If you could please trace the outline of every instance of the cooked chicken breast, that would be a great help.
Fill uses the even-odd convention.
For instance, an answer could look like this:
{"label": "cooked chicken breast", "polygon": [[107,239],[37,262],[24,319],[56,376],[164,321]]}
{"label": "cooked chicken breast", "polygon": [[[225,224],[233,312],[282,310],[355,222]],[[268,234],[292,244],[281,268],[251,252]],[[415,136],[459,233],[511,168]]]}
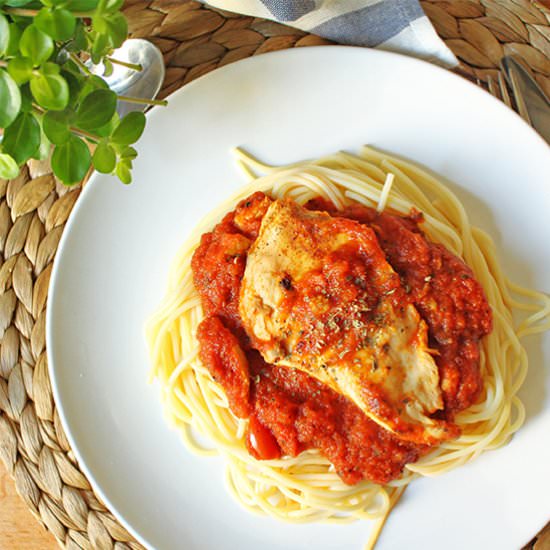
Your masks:
{"label": "cooked chicken breast", "polygon": [[381,249],[372,229],[355,221],[306,210],[292,202],[276,200],[272,203],[262,221],[258,238],[250,249],[240,293],[239,312],[248,335],[268,363],[304,371],[351,400],[375,422],[406,440],[422,444],[432,444],[456,436],[456,429],[442,421],[431,418],[432,413],[443,408],[438,370],[428,347],[427,328]]}

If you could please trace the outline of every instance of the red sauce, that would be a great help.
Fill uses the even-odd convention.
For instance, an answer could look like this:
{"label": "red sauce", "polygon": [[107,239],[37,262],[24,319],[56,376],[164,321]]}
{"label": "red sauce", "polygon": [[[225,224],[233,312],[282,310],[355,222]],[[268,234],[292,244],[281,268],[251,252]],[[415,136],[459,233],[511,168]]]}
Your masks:
{"label": "red sauce", "polygon": [[[393,268],[401,277],[403,285],[423,319],[427,322],[429,328],[430,346],[439,353],[436,357],[441,381],[441,387],[445,403],[445,416],[450,419],[458,412],[470,406],[476,399],[482,387],[482,381],[479,366],[479,339],[492,331],[492,315],[482,287],[475,279],[472,271],[465,263],[442,246],[426,240],[419,227],[422,220],[421,214],[415,213],[410,217],[399,217],[385,213],[379,214],[374,210],[358,205],[349,208],[338,214],[370,225],[376,233],[380,244]],[[310,208],[321,209],[337,214],[334,207],[324,201],[315,200],[310,203]]]}
{"label": "red sauce", "polygon": [[[331,462],[345,483],[354,484],[366,478],[381,484],[399,477],[405,465],[417,459],[430,448],[403,441],[371,420],[351,401],[301,371],[267,364],[251,344],[242,326],[238,311],[239,289],[246,265],[247,252],[258,233],[262,218],[272,201],[262,193],[256,193],[243,201],[210,232],[204,235],[192,261],[195,286],[201,297],[205,318],[198,329],[201,359],[213,376],[225,389],[231,409],[239,417],[250,418],[247,445],[249,452],[259,460],[298,455],[306,449],[319,449]],[[410,217],[399,217],[357,205],[337,214],[333,204],[315,199],[307,207],[358,221],[372,228],[387,259],[401,279],[396,297],[406,293],[428,325],[431,348],[435,349],[445,407],[438,416],[451,421],[457,412],[469,406],[476,400],[482,386],[479,364],[479,340],[492,329],[492,316],[483,291],[469,267],[443,247],[427,241],[420,229],[421,215],[413,212]],[[311,279],[311,286],[336,282],[339,294],[356,293],[359,285],[368,284],[368,265],[360,266],[340,257]],[[337,322],[346,323],[345,316]]]}

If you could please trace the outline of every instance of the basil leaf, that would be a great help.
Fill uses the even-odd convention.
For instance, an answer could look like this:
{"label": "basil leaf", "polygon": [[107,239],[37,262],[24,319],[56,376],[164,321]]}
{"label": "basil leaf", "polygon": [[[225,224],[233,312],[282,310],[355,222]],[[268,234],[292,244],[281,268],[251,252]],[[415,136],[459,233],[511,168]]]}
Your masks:
{"label": "basil leaf", "polygon": [[95,75],[86,78],[78,95],[77,103],[82,103],[85,98],[95,90],[102,89],[109,90],[109,88],[105,81],[101,78]]}
{"label": "basil leaf", "polygon": [[115,111],[114,115],[108,123],[102,126],[95,129],[94,133],[101,137],[106,137],[111,136],[114,130],[117,126],[120,120],[119,114]]}
{"label": "basil leaf", "polygon": [[22,112],[17,117],[13,123],[5,129],[2,145],[4,152],[12,156],[19,166],[34,155],[38,149],[40,144],[40,125],[33,114]]}
{"label": "basil leaf", "polygon": [[112,75],[114,68],[113,64],[106,56],[103,60],[104,69],[103,74],[104,77],[108,77]]}
{"label": "basil leaf", "polygon": [[91,56],[93,64],[99,64],[103,57],[109,53],[112,49],[111,43],[107,34],[97,34],[93,42],[91,50]]}
{"label": "basil leaf", "polygon": [[0,153],[0,178],[11,179],[16,178],[19,173],[19,168],[16,162],[10,155],[6,154]]}
{"label": "basil leaf", "polygon": [[31,112],[33,109],[33,99],[29,83],[22,84],[19,89],[21,96],[21,112]]}
{"label": "basil leaf", "polygon": [[53,110],[62,110],[67,106],[69,99],[69,88],[67,82],[62,76],[54,74],[47,74],[41,73],[40,75],[32,78],[30,82],[30,86],[32,94],[35,99],[40,106],[46,109]]}
{"label": "basil leaf", "polygon": [[72,37],[75,29],[76,19],[72,13],[66,9],[62,8],[58,9],[42,8],[35,17],[34,24],[42,31],[57,41],[65,41]]}
{"label": "basil leaf", "polygon": [[30,58],[35,66],[38,66],[48,59],[52,54],[54,50],[54,44],[52,38],[40,30],[33,23],[24,30],[20,40],[19,46],[21,53],[25,56]]}
{"label": "basil leaf", "polygon": [[117,96],[113,91],[101,89],[92,92],[85,97],[77,112],[76,126],[85,130],[93,130],[107,124],[111,119],[116,110]]}
{"label": "basil leaf", "polygon": [[10,37],[10,26],[6,17],[0,13],[0,56],[4,56],[6,53],[9,45]]}
{"label": "basil leaf", "polygon": [[145,125],[146,119],[144,114],[140,111],[134,111],[129,113],[122,119],[117,127],[114,131],[111,137],[111,141],[117,144],[124,145],[129,145],[135,143],[142,135]]}
{"label": "basil leaf", "polygon": [[62,70],[61,74],[67,82],[69,89],[69,105],[73,106],[78,100],[81,89],[83,77],[80,76],[65,70]]}
{"label": "basil leaf", "polygon": [[15,120],[21,108],[21,94],[18,86],[11,76],[4,70],[0,69],[0,128],[6,128]]}
{"label": "basil leaf", "polygon": [[132,180],[131,171],[131,161],[122,160],[116,165],[115,173],[122,183],[126,184],[130,184]]}
{"label": "basil leaf", "polygon": [[112,14],[119,11],[122,7],[124,3],[124,0],[106,0],[104,7],[104,12],[110,14]]}
{"label": "basil leaf", "polygon": [[44,160],[49,157],[52,145],[42,129],[41,128],[40,140],[40,144],[38,149],[32,158],[39,160]]}
{"label": "basil leaf", "polygon": [[79,80],[82,81],[87,77],[87,75],[85,76],[82,72],[79,67],[69,56],[69,59],[63,63],[63,67],[64,71],[69,72],[73,74],[78,77],[80,77]]}
{"label": "basil leaf", "polygon": [[33,66],[32,62],[29,58],[25,57],[15,57],[8,62],[7,70],[14,80],[18,85],[24,84],[30,80],[32,74]]}
{"label": "basil leaf", "polygon": [[21,7],[26,5],[32,2],[34,0],[6,0],[5,5],[11,7]]}
{"label": "basil leaf", "polygon": [[107,18],[108,33],[111,39],[112,44],[115,49],[121,46],[128,36],[128,26],[126,18],[120,13],[114,13]]}
{"label": "basil leaf", "polygon": [[71,134],[70,129],[70,125],[72,116],[72,112],[68,111],[48,111],[43,118],[42,124],[44,132],[49,140],[56,145],[60,145],[68,141]]}
{"label": "basil leaf", "polygon": [[121,152],[120,155],[121,159],[125,159],[132,160],[136,158],[137,158],[137,152],[134,148],[130,146],[126,146]]}
{"label": "basil leaf", "polygon": [[104,15],[102,14],[94,16],[92,21],[94,30],[98,33],[98,36],[107,36],[112,47],[117,48],[121,45],[127,37],[128,33],[128,25],[125,17],[120,13],[112,13],[114,14]]}
{"label": "basil leaf", "polygon": [[66,7],[72,11],[92,11],[96,9],[100,0],[69,0],[69,1]]}
{"label": "basil leaf", "polygon": [[85,27],[82,20],[78,19],[77,21],[73,39],[70,45],[70,49],[76,51],[83,51],[88,49],[88,38],[86,32]]}
{"label": "basil leaf", "polygon": [[61,67],[56,63],[50,62],[46,62],[41,66],[40,71],[45,74],[50,75],[59,75],[61,70]]}
{"label": "basil leaf", "polygon": [[116,154],[113,148],[108,143],[104,142],[100,142],[96,149],[92,158],[94,167],[98,172],[105,173],[112,173],[115,168],[116,164]]}
{"label": "basil leaf", "polygon": [[56,147],[52,155],[51,164],[54,172],[65,184],[70,185],[80,182],[86,174],[91,164],[91,156],[87,145],[81,138],[71,135],[69,139],[63,144]]}
{"label": "basil leaf", "polygon": [[18,54],[19,50],[19,44],[22,32],[21,28],[17,24],[13,23],[9,25],[9,36],[7,48],[5,54],[7,56],[14,56]]}

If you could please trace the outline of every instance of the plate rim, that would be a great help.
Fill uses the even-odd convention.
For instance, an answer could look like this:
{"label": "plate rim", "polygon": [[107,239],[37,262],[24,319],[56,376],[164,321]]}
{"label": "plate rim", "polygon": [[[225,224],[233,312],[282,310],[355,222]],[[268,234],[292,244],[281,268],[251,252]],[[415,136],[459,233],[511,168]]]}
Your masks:
{"label": "plate rim", "polygon": [[[49,284],[46,312],[45,336],[48,371],[53,398],[64,432],[79,468],[108,510],[137,541],[147,548],[155,548],[153,544],[140,534],[110,500],[93,474],[85,458],[76,444],[76,440],[70,427],[70,422],[62,400],[56,370],[54,354],[54,305],[59,290],[58,281],[67,240],[72,228],[77,222],[80,210],[85,208],[94,187],[100,184],[101,179],[115,179],[109,175],[94,172],[82,190],[71,212],[63,230],[55,255]],[[493,105],[498,105],[504,115],[508,117],[512,116],[529,130],[533,138],[546,146],[550,155],[550,145],[517,113],[491,94],[461,75],[427,61],[404,54],[384,50],[354,46],[334,44],[285,49],[248,57],[215,69],[182,86],[167,97],[168,102],[186,93],[189,89],[197,86],[221,72],[231,72],[235,66],[249,65],[253,66],[264,62],[266,58],[285,57],[302,57],[315,56],[324,51],[351,50],[363,53],[360,55],[397,59],[413,65],[423,66],[440,74],[445,74],[449,79],[466,86],[493,101]],[[161,111],[161,106],[147,112],[147,127]]]}

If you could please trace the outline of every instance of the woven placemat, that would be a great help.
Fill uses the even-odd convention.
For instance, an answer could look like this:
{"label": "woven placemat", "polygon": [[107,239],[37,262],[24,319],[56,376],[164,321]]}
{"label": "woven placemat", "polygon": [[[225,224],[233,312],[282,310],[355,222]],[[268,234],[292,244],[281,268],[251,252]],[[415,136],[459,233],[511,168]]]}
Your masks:
{"label": "woven placemat", "polygon": [[[67,188],[56,181],[46,163],[32,161],[24,168],[18,177],[10,181],[0,181],[0,456],[15,479],[17,490],[39,521],[67,548],[104,549],[141,548],[94,494],[86,478],[79,469],[61,426],[51,392],[45,348],[45,311],[52,264],[65,223],[80,193],[79,188]],[[166,78],[161,96],[165,97],[186,83],[218,67],[249,56],[292,47],[328,44],[327,40],[275,23],[207,8],[198,2],[181,0],[127,0],[125,10],[133,37],[147,37],[162,50],[167,68]],[[456,71],[482,84],[497,76],[499,59],[505,54],[514,52],[522,57],[541,86],[550,94],[550,1],[530,2],[526,0],[452,0],[420,2],[439,33],[462,62]],[[540,550],[547,544],[541,539],[528,545]]]}

